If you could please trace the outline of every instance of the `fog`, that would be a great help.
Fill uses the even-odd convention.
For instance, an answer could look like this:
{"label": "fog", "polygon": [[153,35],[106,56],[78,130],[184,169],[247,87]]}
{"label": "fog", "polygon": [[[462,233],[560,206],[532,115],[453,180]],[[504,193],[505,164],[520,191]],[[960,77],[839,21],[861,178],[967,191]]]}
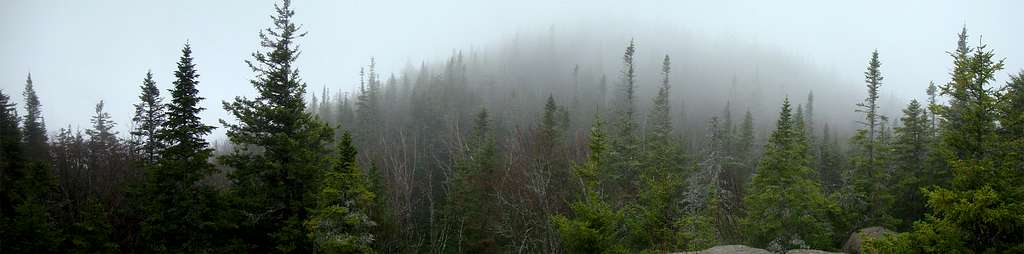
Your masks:
{"label": "fog", "polygon": [[[580,64],[583,81],[593,83],[600,74],[606,74],[612,86],[617,81],[621,52],[632,37],[638,42],[640,85],[639,103],[648,103],[662,56],[669,53],[673,57],[676,102],[696,112],[712,112],[724,106],[724,101],[745,101],[734,106],[738,112],[747,106],[760,115],[774,113],[782,95],[789,95],[799,104],[811,89],[820,97],[817,107],[825,122],[852,117],[854,104],[863,97],[863,72],[871,50],[880,51],[884,78],[882,98],[884,111],[893,113],[911,98],[923,98],[928,81],[946,82],[952,60],[944,53],[955,47],[955,35],[964,24],[1000,57],[1006,57],[1006,71],[1015,72],[1023,67],[1024,49],[1017,47],[1023,38],[1015,24],[1024,24],[1022,18],[1011,11],[1024,8],[1020,1],[860,1],[847,3],[738,1],[718,2],[643,1],[636,3],[610,1],[296,1],[297,21],[310,34],[299,41],[303,55],[297,60],[303,78],[313,92],[325,86],[334,91],[351,91],[358,85],[360,69],[374,56],[382,74],[397,73],[407,66],[440,62],[457,50],[478,55],[482,60],[515,61],[520,71],[540,70],[543,75],[569,80],[573,65]],[[247,81],[252,75],[243,62],[257,47],[257,32],[266,25],[273,1],[184,1],[162,2],[122,1],[41,1],[17,0],[0,3],[0,29],[6,37],[0,45],[0,88],[19,102],[26,74],[31,71],[50,133],[63,126],[86,128],[96,102],[103,99],[122,133],[128,132],[132,104],[137,101],[139,85],[147,69],[151,69],[160,88],[169,88],[174,64],[184,43],[191,42],[201,78],[200,95],[205,96],[203,118],[214,126],[217,119],[230,119],[220,106],[222,100],[255,94]],[[705,116],[697,114],[691,119],[701,122]],[[1007,75],[999,74],[997,83],[1003,83]],[[517,55],[515,48],[527,50]]]}

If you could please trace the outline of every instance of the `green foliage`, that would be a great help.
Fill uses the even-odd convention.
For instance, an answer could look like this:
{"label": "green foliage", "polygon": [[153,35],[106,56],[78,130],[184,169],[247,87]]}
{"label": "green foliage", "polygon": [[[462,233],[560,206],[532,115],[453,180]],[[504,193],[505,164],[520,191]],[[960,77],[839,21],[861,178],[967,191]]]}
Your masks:
{"label": "green foliage", "polygon": [[224,109],[238,119],[237,123],[221,122],[226,126],[228,139],[236,145],[236,150],[231,154],[220,157],[222,163],[235,169],[230,175],[233,183],[233,191],[239,202],[238,206],[247,219],[240,228],[244,241],[251,244],[251,252],[311,252],[314,245],[308,237],[309,232],[304,224],[310,217],[309,209],[316,207],[316,194],[320,189],[323,170],[329,167],[329,153],[325,145],[333,135],[333,131],[325,124],[316,119],[306,110],[304,100],[306,86],[300,79],[298,70],[293,66],[299,54],[294,40],[305,35],[298,32],[299,27],[292,22],[294,11],[290,9],[290,1],[286,0],[280,5],[276,5],[276,15],[272,16],[273,26],[260,33],[261,45],[265,51],[259,51],[253,54],[253,60],[246,62],[256,74],[251,83],[259,94],[253,99],[237,97],[231,102],[224,102]]}
{"label": "green foliage", "polygon": [[370,190],[363,172],[356,160],[357,151],[352,142],[352,136],[345,131],[337,147],[338,156],[335,160],[331,169],[324,172],[322,178],[323,183],[319,191],[316,195],[317,207],[311,211],[311,217],[304,223],[310,232],[309,236],[317,246],[317,252],[330,253],[372,253],[371,245],[375,237],[370,232],[375,225],[366,212],[374,202],[375,196]]}
{"label": "green foliage", "polygon": [[146,76],[140,87],[142,91],[139,97],[140,102],[134,105],[135,109],[134,115],[132,119],[134,128],[131,132],[137,151],[142,157],[141,160],[148,164],[154,164],[159,156],[160,151],[164,148],[164,144],[158,140],[157,135],[166,120],[165,110],[166,106],[163,104],[159,89],[157,88],[151,71],[147,71]]}
{"label": "green foliage", "polygon": [[628,253],[627,247],[620,242],[623,215],[621,211],[617,211],[601,199],[601,195],[596,189],[599,184],[598,175],[603,164],[607,149],[606,137],[601,128],[601,120],[598,118],[590,133],[590,154],[587,160],[583,165],[575,166],[572,171],[584,184],[585,194],[582,199],[569,204],[575,217],[571,218],[561,215],[555,215],[551,218],[558,230],[563,241],[563,246],[568,253]]}
{"label": "green foliage", "polygon": [[[361,78],[360,81],[359,93],[357,97],[355,114],[356,118],[355,120],[356,130],[360,132],[357,137],[358,144],[369,144],[376,139],[380,133],[378,130],[382,125],[380,105],[381,98],[380,89],[380,81],[376,69],[376,64],[375,59],[371,58],[368,73],[364,73],[362,69],[360,71]],[[367,80],[363,82],[363,76],[367,76]]]}
{"label": "green foliage", "polygon": [[823,129],[822,139],[819,146],[820,154],[819,158],[820,162],[818,173],[823,191],[830,196],[842,187],[842,172],[843,158],[839,146],[837,134],[832,133],[828,124],[826,123]]}
{"label": "green foliage", "polygon": [[205,136],[209,134],[213,128],[204,124],[198,115],[204,108],[197,106],[203,98],[198,96],[199,76],[193,62],[191,47],[185,44],[175,74],[174,88],[170,90],[171,102],[167,104],[166,120],[156,133],[156,141],[167,146],[159,152],[159,158],[149,169],[144,189],[144,204],[143,209],[146,216],[142,223],[141,234],[148,249],[153,252],[210,252],[227,245],[226,241],[232,238],[221,235],[224,227],[231,227],[230,220],[224,212],[219,193],[212,187],[200,181],[215,172],[214,166],[208,162],[213,150],[205,140]]}
{"label": "green foliage", "polygon": [[613,171],[609,176],[610,180],[608,184],[611,188],[609,192],[614,203],[620,203],[635,196],[639,185],[640,157],[640,144],[637,139],[635,112],[636,73],[634,61],[636,54],[635,40],[631,40],[623,55],[623,67],[621,81],[621,92],[616,101],[614,126],[610,142],[612,148],[609,152],[608,168]]}
{"label": "green foliage", "polygon": [[672,223],[677,229],[674,234],[674,245],[680,250],[685,250],[694,251],[706,249],[714,246],[720,243],[719,241],[718,230],[712,220],[713,216],[709,216],[706,214],[690,214],[679,217]]}
{"label": "green foliage", "polygon": [[[495,253],[498,249],[496,237],[494,230],[499,225],[495,215],[501,213],[493,200],[496,192],[490,179],[497,177],[498,157],[494,139],[486,109],[482,109],[478,114],[465,151],[463,157],[455,163],[455,173],[447,203],[446,215],[450,223],[458,228],[458,234],[456,247],[458,252],[483,253]],[[548,120],[549,115],[545,114],[544,120]],[[549,99],[549,105],[553,105],[553,101]]]}
{"label": "green foliage", "polygon": [[35,91],[30,73],[26,80],[25,89],[23,93],[25,101],[24,132],[25,153],[28,159],[37,162],[49,163],[50,159],[47,141],[47,137],[45,125],[41,110],[41,103]]}
{"label": "green foliage", "polygon": [[669,251],[676,247],[676,229],[673,222],[680,213],[678,203],[684,182],[681,175],[682,153],[672,134],[672,122],[669,97],[671,86],[670,81],[671,61],[667,54],[663,60],[661,84],[656,95],[653,99],[653,105],[648,116],[648,123],[642,169],[639,175],[639,191],[634,199],[624,206],[625,223],[628,233],[628,239],[634,249]]}
{"label": "green foliage", "polygon": [[[983,252],[990,253],[1001,252],[1012,253],[1024,251],[1024,218],[1020,212],[1024,207],[1024,189],[1019,184],[1024,177],[1020,169],[1022,163],[1015,151],[1019,151],[1020,130],[1005,129],[1014,126],[1015,119],[1005,118],[1014,114],[1000,114],[1000,108],[1011,108],[1020,105],[1019,96],[1012,87],[1002,94],[992,91],[988,86],[993,79],[994,73],[1002,68],[1002,61],[995,61],[993,51],[986,51],[984,44],[975,48],[966,46],[966,27],[959,36],[960,40],[956,52],[951,53],[954,63],[951,82],[941,87],[942,94],[950,97],[949,106],[938,107],[938,114],[946,120],[941,129],[939,150],[953,170],[953,178],[949,187],[936,187],[925,190],[927,204],[931,211],[923,221],[915,223],[913,231],[903,234],[891,242],[905,252],[933,253],[938,252],[953,252],[966,253]],[[1016,109],[1004,112],[1020,112]],[[1008,154],[1017,158],[1004,157]]]}
{"label": "green foliage", "polygon": [[71,225],[64,225],[62,233],[64,237],[61,248],[63,252],[72,253],[113,253],[117,251],[119,247],[113,239],[113,228],[108,219],[107,214],[102,204],[97,199],[88,199],[77,213],[76,217]]}
{"label": "green foliage", "polygon": [[837,223],[838,241],[842,241],[845,236],[861,228],[872,226],[890,227],[897,223],[896,219],[889,214],[895,199],[889,189],[889,185],[891,177],[887,168],[890,148],[886,138],[886,117],[879,114],[878,97],[879,88],[883,79],[879,70],[880,64],[877,50],[872,52],[865,75],[865,81],[868,95],[862,103],[858,103],[856,112],[864,113],[864,120],[859,122],[863,127],[857,131],[850,141],[852,152],[850,159],[851,170],[843,172],[845,184],[834,196],[843,210],[836,219]]}
{"label": "green foliage", "polygon": [[748,215],[741,222],[747,233],[751,245],[779,250],[808,247],[826,249],[831,247],[832,228],[827,217],[835,208],[835,204],[824,197],[818,183],[811,179],[812,170],[808,166],[807,140],[792,118],[790,106],[788,98],[783,104],[776,130],[772,134],[765,148],[765,152],[751,186],[751,194],[744,199]]}
{"label": "green foliage", "polygon": [[908,229],[914,221],[920,220],[926,211],[924,198],[920,190],[925,187],[936,185],[935,176],[925,167],[931,138],[929,134],[928,114],[916,100],[912,100],[910,104],[903,110],[904,116],[900,119],[904,126],[896,128],[896,139],[893,145],[893,163],[895,167],[895,174],[893,178],[893,193],[896,197],[896,203],[901,205],[893,206],[893,216],[902,219],[901,228]]}
{"label": "green foliage", "polygon": [[54,252],[60,237],[57,232],[48,220],[48,213],[44,202],[45,194],[52,185],[48,167],[42,163],[28,161],[23,147],[22,132],[18,127],[19,120],[14,108],[15,104],[11,102],[9,96],[0,91],[0,187],[0,222],[0,252],[7,253],[43,253]]}

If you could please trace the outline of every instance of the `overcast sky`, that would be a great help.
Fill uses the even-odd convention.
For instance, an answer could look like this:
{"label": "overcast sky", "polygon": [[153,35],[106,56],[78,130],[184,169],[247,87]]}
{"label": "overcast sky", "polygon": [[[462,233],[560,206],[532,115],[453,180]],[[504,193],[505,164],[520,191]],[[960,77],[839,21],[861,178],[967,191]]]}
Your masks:
{"label": "overcast sky", "polygon": [[[636,25],[657,24],[679,27],[711,41],[732,40],[760,45],[792,55],[858,85],[872,49],[880,50],[886,92],[907,98],[920,98],[928,81],[946,82],[952,60],[944,53],[955,46],[955,34],[966,23],[974,46],[980,36],[999,57],[1005,57],[1007,69],[998,76],[1001,84],[1008,73],[1024,69],[1024,37],[1022,33],[1024,1],[594,1],[521,0],[511,1],[297,1],[293,2],[297,20],[310,34],[299,42],[303,53],[298,65],[305,81],[315,90],[324,85],[336,89],[351,89],[358,81],[358,69],[375,56],[383,72],[397,71],[408,63],[437,60],[455,49],[485,48],[517,32],[542,30],[561,24],[632,24]],[[0,88],[21,104],[25,77],[30,71],[43,104],[43,112],[50,132],[69,124],[86,128],[96,102],[103,99],[122,133],[126,131],[145,71],[151,68],[161,89],[169,89],[173,70],[183,44],[191,41],[200,76],[200,95],[206,97],[204,119],[217,127],[216,119],[228,118],[219,103],[239,95],[252,96],[253,90],[247,80],[253,75],[243,62],[258,47],[257,31],[270,25],[273,0],[196,1],[156,1],[140,0],[106,1],[0,0]]]}

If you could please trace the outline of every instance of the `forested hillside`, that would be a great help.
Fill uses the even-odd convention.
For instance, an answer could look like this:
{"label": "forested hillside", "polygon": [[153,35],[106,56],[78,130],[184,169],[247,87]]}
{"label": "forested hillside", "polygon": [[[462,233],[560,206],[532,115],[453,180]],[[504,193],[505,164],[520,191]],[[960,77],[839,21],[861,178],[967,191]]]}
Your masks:
{"label": "forested hillside", "polygon": [[[1024,70],[1003,70],[1004,58],[968,30],[935,38],[949,41],[949,59],[950,75],[920,82],[920,93],[928,100],[904,100],[885,93],[885,52],[864,52],[863,82],[841,81],[819,69],[763,48],[736,46],[730,49],[685,36],[642,36],[645,41],[568,32],[519,35],[484,49],[454,50],[448,58],[412,64],[402,70],[384,71],[370,58],[360,74],[356,91],[342,90],[342,85],[308,86],[296,62],[307,31],[293,20],[297,12],[284,0],[277,4],[266,29],[259,32],[258,50],[245,60],[254,77],[230,86],[251,86],[257,93],[221,102],[227,119],[201,119],[205,72],[185,43],[173,73],[140,73],[137,105],[106,105],[99,100],[87,129],[46,125],[40,108],[47,106],[47,94],[36,94],[31,74],[25,78],[22,103],[11,99],[12,91],[0,91],[0,253],[658,253],[706,249],[718,245],[742,244],[779,252],[795,249],[841,250],[849,237],[860,229],[878,226],[899,232],[865,240],[860,251],[871,253],[1024,253],[1024,96]],[[134,107],[132,123],[113,123],[106,107]],[[174,76],[172,84],[157,84],[153,76]],[[117,133],[117,124],[131,126],[129,133]],[[210,135],[216,128],[227,133],[224,139]]]}

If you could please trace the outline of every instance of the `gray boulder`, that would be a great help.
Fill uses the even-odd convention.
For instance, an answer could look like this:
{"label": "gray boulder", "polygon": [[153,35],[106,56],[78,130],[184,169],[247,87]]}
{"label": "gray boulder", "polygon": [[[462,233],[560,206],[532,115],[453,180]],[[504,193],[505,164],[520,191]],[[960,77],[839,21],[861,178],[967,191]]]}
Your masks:
{"label": "gray boulder", "polygon": [[[755,248],[743,245],[722,245],[699,251],[673,253],[676,254],[773,254],[769,251],[764,249]],[[785,254],[843,254],[840,252],[832,252],[809,249],[797,249],[786,251]]]}
{"label": "gray boulder", "polygon": [[844,254],[841,252],[832,252],[819,250],[807,249],[796,249],[794,250],[790,250],[785,253],[788,254]]}
{"label": "gray boulder", "polygon": [[861,229],[856,232],[852,233],[850,237],[843,246],[843,251],[850,253],[860,253],[863,242],[867,239],[872,238],[876,238],[895,233],[885,228],[876,226],[877,227],[870,227]]}
{"label": "gray boulder", "polygon": [[763,249],[755,248],[743,245],[723,245],[721,246],[715,246],[711,248],[700,251],[688,252],[682,252],[682,254],[773,254],[768,251]]}

